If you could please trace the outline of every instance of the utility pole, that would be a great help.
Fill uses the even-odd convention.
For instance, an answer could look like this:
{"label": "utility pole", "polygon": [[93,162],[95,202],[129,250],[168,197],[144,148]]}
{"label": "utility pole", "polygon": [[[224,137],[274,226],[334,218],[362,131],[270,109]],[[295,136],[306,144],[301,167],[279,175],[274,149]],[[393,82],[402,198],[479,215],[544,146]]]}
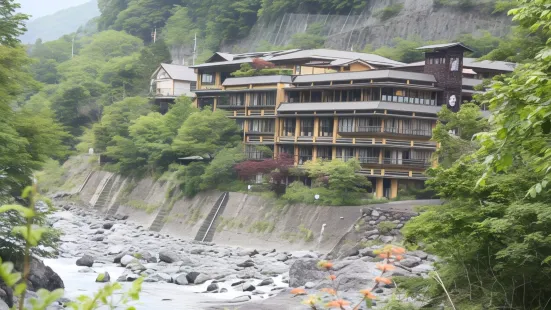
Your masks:
{"label": "utility pole", "polygon": [[196,55],[197,41],[197,37],[195,32],[194,43],[193,54],[192,63],[194,65],[195,65]]}
{"label": "utility pole", "polygon": [[78,31],[80,28],[75,32],[75,35],[73,36],[72,43],[72,49],[71,58],[75,57],[74,56],[74,46],[76,37],[78,33]]}
{"label": "utility pole", "polygon": [[152,32],[153,43],[156,43],[157,31],[155,27],[153,34]]}

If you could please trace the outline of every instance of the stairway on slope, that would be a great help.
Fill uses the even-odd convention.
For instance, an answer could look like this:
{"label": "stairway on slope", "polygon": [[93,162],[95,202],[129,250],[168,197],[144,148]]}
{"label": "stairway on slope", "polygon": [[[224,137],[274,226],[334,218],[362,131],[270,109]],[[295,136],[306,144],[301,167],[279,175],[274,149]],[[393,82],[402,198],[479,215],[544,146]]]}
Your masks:
{"label": "stairway on slope", "polygon": [[111,176],[105,184],[97,200],[94,205],[94,208],[100,210],[98,209],[102,209],[108,205],[111,197],[111,193],[114,185],[115,177]]}
{"label": "stairway on slope", "polygon": [[210,242],[213,240],[214,234],[216,230],[216,221],[223,212],[227,203],[229,199],[229,192],[224,192],[219,198],[214,205],[209,214],[201,226],[194,240],[199,241]]}
{"label": "stairway on slope", "polygon": [[154,220],[149,229],[150,231],[159,232],[160,232],[162,228],[164,225],[165,220],[168,215],[170,211],[169,208],[169,204],[164,204],[161,208],[161,209],[156,216]]}

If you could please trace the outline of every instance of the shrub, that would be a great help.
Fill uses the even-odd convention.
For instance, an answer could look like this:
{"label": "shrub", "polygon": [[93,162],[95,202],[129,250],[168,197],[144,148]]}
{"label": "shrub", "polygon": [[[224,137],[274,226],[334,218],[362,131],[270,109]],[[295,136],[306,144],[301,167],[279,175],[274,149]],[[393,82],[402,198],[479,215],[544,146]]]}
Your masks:
{"label": "shrub", "polygon": [[378,229],[381,234],[387,234],[391,232],[392,230],[396,228],[396,224],[393,223],[388,221],[381,221],[377,226]]}
{"label": "shrub", "polygon": [[394,4],[386,7],[376,12],[374,15],[382,21],[385,21],[391,18],[396,16],[400,13],[403,8],[403,4]]}

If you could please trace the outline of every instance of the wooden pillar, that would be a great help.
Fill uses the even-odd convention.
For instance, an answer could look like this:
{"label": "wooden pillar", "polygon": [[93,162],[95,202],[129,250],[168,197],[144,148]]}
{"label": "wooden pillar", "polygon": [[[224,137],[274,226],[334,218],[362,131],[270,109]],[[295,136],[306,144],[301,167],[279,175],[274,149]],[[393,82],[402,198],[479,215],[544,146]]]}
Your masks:
{"label": "wooden pillar", "polygon": [[378,198],[382,198],[384,197],[383,184],[383,178],[377,178],[376,181],[376,186],[375,197]]}
{"label": "wooden pillar", "polygon": [[383,117],[381,120],[381,132],[384,132],[385,124],[385,120]]}
{"label": "wooden pillar", "polygon": [[338,130],[338,117],[336,116],[334,117],[333,134],[333,143],[336,143],[337,134]]}
{"label": "wooden pillar", "polygon": [[299,161],[298,158],[299,153],[299,149],[298,145],[295,144],[294,147],[294,165],[297,166]]}
{"label": "wooden pillar", "polygon": [[316,117],[314,119],[314,135],[312,136],[317,137],[319,136],[319,119],[320,118]]}
{"label": "wooden pillar", "polygon": [[391,183],[390,198],[393,199],[397,197],[398,195],[398,180],[396,179],[391,179]]}
{"label": "wooden pillar", "polygon": [[316,161],[317,157],[317,148],[318,148],[317,146],[313,146],[312,155],[312,160],[315,161]]}
{"label": "wooden pillar", "polygon": [[296,118],[295,133],[295,144],[298,140],[298,136],[300,135],[300,118],[298,117]]}
{"label": "wooden pillar", "polygon": [[335,160],[336,158],[337,148],[338,147],[334,146],[332,148],[332,160]]}

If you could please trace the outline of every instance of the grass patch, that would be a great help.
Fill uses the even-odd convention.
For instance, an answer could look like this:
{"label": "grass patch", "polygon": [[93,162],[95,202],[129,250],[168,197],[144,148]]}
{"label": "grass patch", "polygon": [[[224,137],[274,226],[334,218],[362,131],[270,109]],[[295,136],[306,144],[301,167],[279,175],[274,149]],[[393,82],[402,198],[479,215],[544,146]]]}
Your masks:
{"label": "grass patch", "polygon": [[199,207],[193,209],[187,222],[185,223],[190,224],[196,224],[203,216]]}
{"label": "grass patch", "polygon": [[313,241],[314,238],[312,230],[306,228],[302,223],[298,228],[300,232],[302,238],[305,242],[309,242]]}
{"label": "grass patch", "polygon": [[380,222],[377,226],[378,229],[381,234],[387,234],[391,232],[397,225],[391,222],[387,221],[382,221],[384,222]]}
{"label": "grass patch", "polygon": [[44,194],[61,188],[64,182],[64,177],[67,171],[67,169],[62,166],[56,161],[52,159],[48,159],[43,166],[42,171],[36,173],[36,177],[38,181],[40,192]]}
{"label": "grass patch", "polygon": [[127,202],[126,201],[125,205],[137,209],[142,210],[150,214],[152,213],[160,207],[161,206],[155,205],[151,205],[139,200],[131,200]]}
{"label": "grass patch", "polygon": [[249,233],[269,233],[273,232],[275,228],[275,224],[273,222],[267,221],[256,221],[256,222],[252,224],[249,228]]}

